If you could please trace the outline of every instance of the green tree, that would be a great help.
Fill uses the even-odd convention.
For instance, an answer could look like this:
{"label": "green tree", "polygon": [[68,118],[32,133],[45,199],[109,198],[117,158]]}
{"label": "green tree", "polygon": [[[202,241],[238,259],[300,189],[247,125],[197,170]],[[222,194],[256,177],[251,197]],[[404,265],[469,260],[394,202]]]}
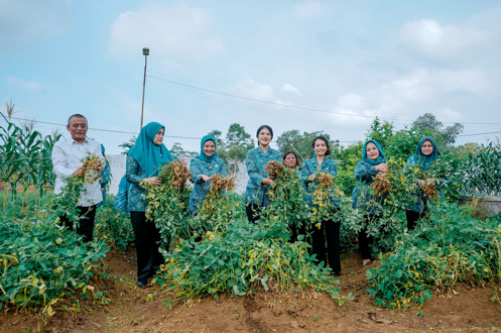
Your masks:
{"label": "green tree", "polygon": [[226,138],[225,146],[230,149],[236,146],[240,146],[248,150],[254,148],[254,140],[252,139],[250,134],[246,132],[244,127],[237,123],[234,123],[230,125],[227,133]]}
{"label": "green tree", "polygon": [[331,151],[334,155],[334,158],[336,158],[335,153],[336,149],[339,145],[338,141],[332,141],[327,133],[320,131],[310,132],[303,132],[303,134],[300,134],[299,130],[291,130],[283,133],[277,138],[277,145],[282,154],[288,151],[294,151],[298,156],[301,162],[313,156],[312,141],[318,136],[322,136],[326,138],[329,142],[330,147]]}
{"label": "green tree", "polygon": [[118,146],[120,147],[124,150],[122,153],[122,154],[127,155],[128,151],[133,147],[137,138],[136,136],[132,136],[129,140],[128,142],[124,142]]}
{"label": "green tree", "polygon": [[175,156],[186,156],[190,157],[198,155],[196,152],[188,151],[184,150],[180,142],[175,142],[170,149],[170,152]]}

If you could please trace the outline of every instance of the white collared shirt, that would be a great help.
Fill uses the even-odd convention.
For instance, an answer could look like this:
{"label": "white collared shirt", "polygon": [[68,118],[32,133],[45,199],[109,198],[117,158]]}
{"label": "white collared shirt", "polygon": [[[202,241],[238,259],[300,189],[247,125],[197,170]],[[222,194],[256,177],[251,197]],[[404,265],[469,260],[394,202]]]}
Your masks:
{"label": "white collared shirt", "polygon": [[[75,141],[71,138],[64,137],[55,143],[52,152],[52,156],[53,170],[56,175],[54,192],[58,195],[66,184],[65,179],[72,176],[73,172],[83,165],[82,160],[89,154],[99,156],[104,164],[104,159],[100,143],[92,139],[88,138],[81,144]],[[78,201],[77,206],[86,207],[94,205],[103,200],[100,182],[97,180],[92,183],[85,182],[82,193]]]}

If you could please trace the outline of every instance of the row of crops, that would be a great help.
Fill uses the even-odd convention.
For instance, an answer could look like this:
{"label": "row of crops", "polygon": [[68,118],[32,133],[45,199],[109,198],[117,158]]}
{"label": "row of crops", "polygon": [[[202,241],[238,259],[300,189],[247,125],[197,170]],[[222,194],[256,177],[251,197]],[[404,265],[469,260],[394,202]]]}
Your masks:
{"label": "row of crops", "polygon": [[[173,163],[162,171],[163,186],[148,189],[149,215],[154,218],[162,236],[162,250],[166,263],[155,278],[164,290],[180,299],[226,294],[245,295],[263,290],[281,291],[293,288],[304,290],[311,288],[328,293],[339,305],[349,300],[351,295],[341,295],[337,282],[324,265],[316,265],[304,238],[291,242],[291,229],[301,225],[311,225],[324,219],[332,179],[322,179],[316,200],[317,210],[306,209],[301,184],[295,173],[280,168],[275,171],[276,182],[270,193],[271,203],[258,224],[248,224],[244,208],[243,196],[231,192],[232,182],[227,179],[218,179],[196,217],[186,212],[190,188],[183,185],[188,174],[185,166]],[[0,218],[0,306],[38,306],[44,314],[52,315],[57,302],[72,296],[97,297],[91,281],[97,276],[106,276],[102,268],[102,261],[111,246],[121,250],[132,244],[133,236],[128,217],[123,213],[113,211],[109,202],[98,210],[95,243],[83,244],[78,236],[59,225],[58,218],[61,214],[76,216],[74,207],[79,191],[77,182],[70,183],[62,194],[55,196],[47,192],[53,182],[50,152],[57,137],[44,137],[28,125],[18,126],[5,119],[9,126],[0,128],[0,180],[4,186],[3,207]],[[458,282],[485,284],[498,281],[501,277],[501,220],[499,216],[479,219],[471,208],[457,206],[455,200],[467,185],[476,193],[500,195],[499,163],[501,152],[498,144],[478,148],[462,147],[444,153],[440,163],[430,170],[429,178],[447,175],[449,185],[431,208],[430,215],[413,233],[406,233],[404,210],[407,204],[414,201],[417,190],[412,174],[403,174],[403,161],[390,159],[387,179],[390,189],[382,209],[383,217],[368,226],[369,234],[375,238],[373,252],[381,258],[381,267],[368,270],[369,292],[380,306],[399,307],[424,303],[437,288],[446,288]],[[334,179],[334,188],[342,203],[337,217],[341,222],[341,246],[346,251],[355,249],[357,232],[362,228],[361,212],[352,209],[350,199]],[[30,192],[32,186],[41,191]]]}

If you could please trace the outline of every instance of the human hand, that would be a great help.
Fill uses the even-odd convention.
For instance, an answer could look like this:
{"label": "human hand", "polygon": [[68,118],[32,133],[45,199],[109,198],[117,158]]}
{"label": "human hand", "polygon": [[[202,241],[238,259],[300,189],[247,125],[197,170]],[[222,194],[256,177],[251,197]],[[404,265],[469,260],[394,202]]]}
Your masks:
{"label": "human hand", "polygon": [[78,176],[83,177],[84,175],[84,169],[83,167],[79,167],[79,168],[75,170],[72,174],[73,179],[74,178]]}
{"label": "human hand", "polygon": [[381,163],[381,164],[376,165],[375,170],[376,168],[376,171],[386,172],[388,171],[388,167],[385,163]]}
{"label": "human hand", "polygon": [[209,177],[206,175],[200,175],[200,178],[205,182],[211,180],[211,177]]}
{"label": "human hand", "polygon": [[315,174],[313,174],[309,176],[308,179],[311,180],[315,180],[317,177],[317,175]]}
{"label": "human hand", "polygon": [[143,180],[153,186],[157,186],[161,185],[162,182],[161,181],[158,177],[149,177],[151,178],[147,178]]}

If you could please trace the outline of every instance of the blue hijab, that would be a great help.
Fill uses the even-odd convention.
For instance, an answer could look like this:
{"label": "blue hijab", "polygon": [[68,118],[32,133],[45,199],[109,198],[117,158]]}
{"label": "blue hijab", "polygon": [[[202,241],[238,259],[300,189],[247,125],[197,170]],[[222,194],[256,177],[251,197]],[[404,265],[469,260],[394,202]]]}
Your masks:
{"label": "blue hijab", "polygon": [[[366,141],[363,147],[362,158],[362,160],[371,164],[372,165],[377,165],[383,163],[387,162],[386,161],[383,151],[380,145],[377,141],[373,140],[369,140],[367,141]],[[366,151],[366,147],[369,142],[370,144],[370,142],[374,143],[376,146],[379,152],[379,156],[378,156],[377,160],[373,160],[368,157]]]}
{"label": "blue hijab", "polygon": [[133,147],[129,150],[128,154],[134,158],[145,172],[147,178],[148,177],[157,176],[160,172],[163,165],[167,164],[173,161],[173,157],[167,148],[163,144],[155,145],[153,141],[158,131],[165,128],[164,126],[156,122],[151,122],[142,128],[136,141]]}
{"label": "blue hijab", "polygon": [[202,138],[201,143],[201,153],[196,157],[198,158],[205,161],[210,162],[212,162],[218,155],[216,151],[210,156],[205,155],[205,154],[203,151],[204,144],[209,140],[213,141],[216,148],[216,139],[211,135],[206,135]]}
{"label": "blue hijab", "polygon": [[[426,137],[421,138],[416,149],[415,155],[417,156],[417,161],[422,165],[422,169],[427,170],[430,166],[433,161],[439,158],[440,153],[432,137],[428,136],[424,136]],[[423,145],[425,141],[430,141],[433,147],[433,152],[429,155],[427,156],[422,153],[422,145]]]}

